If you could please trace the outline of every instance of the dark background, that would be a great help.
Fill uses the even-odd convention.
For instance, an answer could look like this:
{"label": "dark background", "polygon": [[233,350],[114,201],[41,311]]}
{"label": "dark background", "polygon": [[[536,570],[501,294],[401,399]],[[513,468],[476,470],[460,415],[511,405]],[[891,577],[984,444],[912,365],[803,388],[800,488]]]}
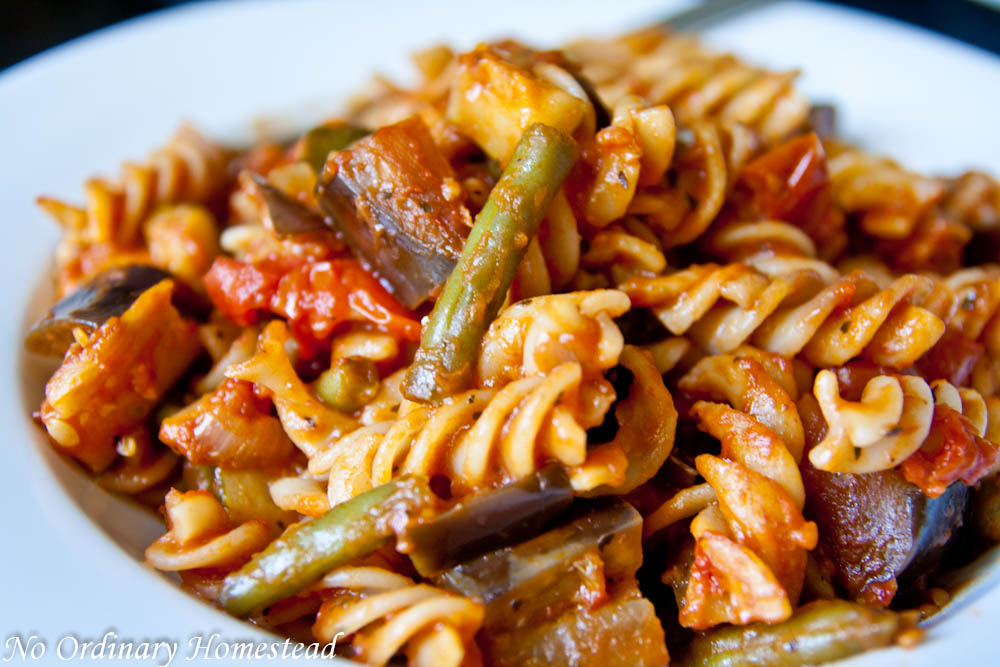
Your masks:
{"label": "dark background", "polygon": [[[4,0],[0,22],[0,70],[52,46],[107,25],[135,16],[174,5],[181,4],[184,0]],[[1000,54],[1000,11],[971,0],[846,0],[836,3],[860,8],[935,30]]]}

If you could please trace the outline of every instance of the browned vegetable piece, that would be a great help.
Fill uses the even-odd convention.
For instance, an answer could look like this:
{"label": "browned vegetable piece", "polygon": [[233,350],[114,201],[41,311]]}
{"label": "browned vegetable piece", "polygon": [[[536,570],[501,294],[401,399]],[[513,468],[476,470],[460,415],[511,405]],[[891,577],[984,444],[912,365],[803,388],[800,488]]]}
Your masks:
{"label": "browned vegetable piece", "polygon": [[41,408],[41,418],[52,440],[61,451],[78,459],[95,471],[104,470],[116,456],[116,438],[126,434],[142,424],[152,408],[188,367],[201,349],[194,322],[183,317],[171,303],[172,281],[163,281],[146,291],[119,317],[111,317],[83,343],[73,343],[62,364],[46,385],[44,401]]}
{"label": "browned vegetable piece", "polygon": [[446,570],[435,579],[442,586],[483,601],[486,607],[484,627],[491,634],[533,626],[575,606],[583,600],[599,600],[603,597],[605,580],[632,576],[642,563],[641,536],[642,518],[627,502],[614,498],[583,506],[576,518],[529,541],[489,553]]}
{"label": "browned vegetable piece", "polygon": [[837,119],[837,111],[835,106],[828,104],[815,104],[810,107],[808,118],[809,128],[823,141],[834,139],[836,138]]}
{"label": "browned vegetable piece", "polygon": [[265,177],[253,172],[246,172],[263,206],[263,221],[279,238],[321,231],[325,231],[329,229],[321,215],[291,196],[274,186]]}
{"label": "browned vegetable piece", "polygon": [[450,274],[462,250],[464,239],[472,223],[470,215],[463,203],[463,192],[448,161],[435,144],[424,122],[417,116],[382,128],[330,158],[320,176],[316,196],[331,225],[342,232],[347,240],[392,286],[397,297],[408,308],[414,308],[435,294]]}
{"label": "browned vegetable piece", "polygon": [[420,575],[427,576],[486,552],[538,534],[550,520],[571,504],[573,493],[567,472],[561,465],[551,465],[530,476],[497,489],[482,492],[464,499],[438,516],[424,523],[410,525],[404,537],[408,553]]}
{"label": "browned vegetable piece", "polygon": [[296,449],[285,433],[279,420],[270,414],[269,404],[255,397],[251,383],[227,378],[219,387],[163,421],[159,433],[160,440],[195,465],[213,465],[228,469],[273,468],[286,462]]}
{"label": "browned vegetable piece", "polygon": [[919,488],[905,480],[897,469],[865,474],[835,474],[817,470],[810,465],[804,465],[803,476],[809,505],[807,511],[818,524],[821,543],[836,566],[838,579],[852,597],[867,602],[887,605],[896,593],[899,578],[918,588],[923,585],[923,579],[934,572],[945,549],[962,525],[964,510],[970,495],[969,487],[961,483],[952,484],[945,493],[937,498],[929,498]]}
{"label": "browned vegetable piece", "polygon": [[[169,273],[153,266],[130,265],[107,269],[56,303],[46,316],[32,326],[25,338],[25,346],[31,352],[51,356],[62,356],[74,340],[72,332],[76,327],[89,335],[111,317],[118,316],[131,306],[142,293],[161,281],[172,277]],[[187,315],[195,317],[206,317],[210,307],[207,300],[179,281],[174,287],[172,303]]]}
{"label": "browned vegetable piece", "polygon": [[483,641],[492,664],[497,666],[560,667],[664,667],[669,661],[663,629],[651,603],[641,595],[634,578],[628,578],[610,590],[610,599],[593,609],[577,608],[566,612],[550,622],[499,636],[487,636]]}

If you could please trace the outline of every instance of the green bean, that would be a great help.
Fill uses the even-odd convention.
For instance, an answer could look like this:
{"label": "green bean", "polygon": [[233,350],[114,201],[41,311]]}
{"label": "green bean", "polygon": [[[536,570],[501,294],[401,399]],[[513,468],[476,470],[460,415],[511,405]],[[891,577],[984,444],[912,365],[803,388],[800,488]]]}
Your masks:
{"label": "green bean", "polygon": [[320,375],[315,386],[316,394],[326,405],[343,412],[353,412],[370,402],[374,398],[379,386],[379,376],[373,361],[365,359],[339,359]]}
{"label": "green bean", "polygon": [[786,621],[772,626],[759,623],[741,627],[725,627],[695,639],[675,664],[682,666],[723,667],[736,667],[765,665],[775,667],[795,667],[839,660],[861,652],[891,644],[901,628],[900,616],[892,611],[842,600],[830,601],[817,601],[801,607]]}
{"label": "green bean", "polygon": [[318,173],[322,171],[329,153],[335,150],[342,150],[355,141],[369,134],[368,130],[340,122],[336,122],[316,127],[307,132],[303,137],[302,158]]}
{"label": "green bean", "polygon": [[524,132],[498,182],[491,192],[486,204],[478,215],[466,241],[458,263],[448,279],[425,327],[419,348],[405,381],[404,393],[411,401],[432,402],[465,389],[471,377],[481,338],[501,307],[523,256],[552,200],[575,161],[576,149],[571,138],[557,129],[541,124],[534,124]]}
{"label": "green bean", "polygon": [[243,567],[225,578],[220,595],[221,606],[234,615],[244,616],[298,592],[317,581],[329,570],[353,559],[371,553],[387,542],[394,533],[392,525],[401,514],[409,515],[432,504],[432,494],[425,481],[409,477],[402,477],[373,489],[335,507],[313,520],[307,520],[292,526]]}

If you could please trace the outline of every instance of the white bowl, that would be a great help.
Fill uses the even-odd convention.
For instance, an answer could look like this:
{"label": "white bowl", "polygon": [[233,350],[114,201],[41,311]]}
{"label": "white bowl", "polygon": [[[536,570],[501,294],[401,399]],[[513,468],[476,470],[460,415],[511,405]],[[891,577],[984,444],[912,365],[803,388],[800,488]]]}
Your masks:
{"label": "white bowl", "polygon": [[[20,351],[24,329],[48,304],[45,275],[58,230],[32,203],[42,192],[79,201],[83,179],[95,173],[114,174],[121,159],[139,157],[165,139],[182,118],[221,137],[249,137],[255,121],[265,117],[271,127],[300,127],[334,109],[375,70],[406,77],[409,51],[442,40],[464,47],[484,38],[512,35],[549,46],[579,34],[610,33],[644,24],[691,3],[656,0],[578,0],[570,5],[508,0],[484,14],[478,5],[450,2],[333,3],[297,0],[190,5],[130,21],[49,51],[0,74],[0,204],[8,240],[3,246],[3,353],[0,358],[8,382],[0,408],[8,436],[0,449],[6,535],[0,556],[7,583],[0,618],[5,658],[17,637],[31,646],[44,641],[47,660],[57,661],[60,638],[66,655],[78,640],[101,639],[108,630],[135,641],[160,637],[178,644],[177,662],[191,655],[191,636],[264,639],[269,636],[206,605],[142,564],[142,551],[162,530],[159,520],[147,511],[101,490],[75,466],[54,454],[29,416],[39,403],[44,372]],[[1000,135],[995,124],[1000,101],[1000,61],[994,56],[926,32],[859,13],[811,3],[780,2],[707,30],[708,41],[770,66],[803,69],[801,88],[814,99],[836,102],[844,135],[921,171],[952,172],[975,165],[1000,175]],[[915,650],[888,649],[854,658],[852,665],[936,665],[946,658],[973,665],[996,661],[988,637],[1000,618],[997,567],[979,565],[956,603],[931,626],[928,640]]]}

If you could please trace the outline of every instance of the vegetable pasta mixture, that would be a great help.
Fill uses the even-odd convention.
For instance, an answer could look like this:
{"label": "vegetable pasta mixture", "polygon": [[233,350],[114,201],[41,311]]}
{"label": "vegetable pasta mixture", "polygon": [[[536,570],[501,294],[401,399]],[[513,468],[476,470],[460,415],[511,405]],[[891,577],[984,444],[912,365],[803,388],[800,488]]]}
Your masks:
{"label": "vegetable pasta mixture", "polygon": [[414,665],[802,665],[835,660],[873,647],[919,642],[919,623],[949,601],[938,574],[969,562],[1000,536],[1000,244],[1000,183],[980,171],[945,178],[918,174],[839,138],[832,107],[812,104],[796,90],[794,72],[772,72],[706,49],[693,38],[653,28],[609,40],[576,42],[550,52],[503,40],[460,54],[439,46],[414,56],[422,79],[413,89],[378,79],[342,113],[288,141],[224,147],[186,126],[144,161],[124,163],[118,178],[87,180],[82,207],[42,196],[38,202],[63,228],[53,270],[60,301],[26,335],[29,351],[60,359],[36,415],[54,447],[93,473],[98,483],[162,510],[167,530],[145,551],[148,562],[231,614],[299,640],[337,643],[338,654],[372,665],[403,659]]}

